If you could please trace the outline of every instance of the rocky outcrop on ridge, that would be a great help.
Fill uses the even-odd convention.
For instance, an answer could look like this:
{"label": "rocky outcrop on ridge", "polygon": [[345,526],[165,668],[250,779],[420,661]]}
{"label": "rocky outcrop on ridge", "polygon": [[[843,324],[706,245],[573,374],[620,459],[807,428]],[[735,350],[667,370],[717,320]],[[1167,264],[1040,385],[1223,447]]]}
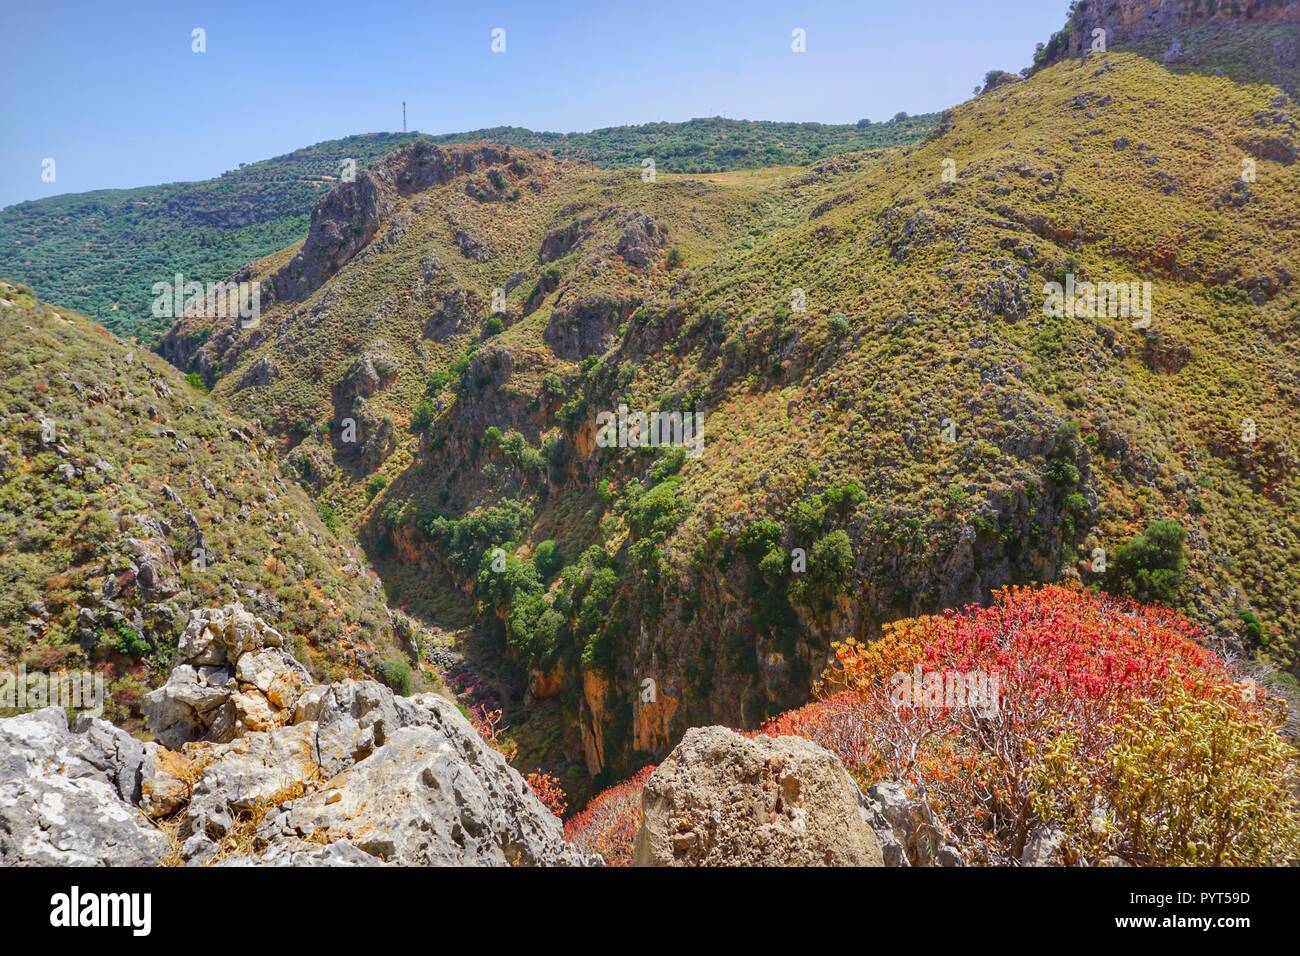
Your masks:
{"label": "rocky outcrop on ridge", "polygon": [[285,649],[282,635],[237,604],[222,608],[196,610],[180,639],[175,664],[166,684],[144,696],[143,708],[150,727],[163,745],[175,749],[192,740],[227,742],[251,730],[265,730],[287,723],[301,692],[313,682],[309,672]]}
{"label": "rocky outcrop on ridge", "polygon": [[301,251],[271,278],[270,286],[276,301],[299,300],[310,294],[367,246],[393,211],[398,197],[407,196],[450,181],[455,177],[485,169],[493,171],[502,182],[513,181],[528,173],[527,164],[507,147],[484,144],[440,148],[422,141],[399,149],[371,168],[357,172],[355,181],[338,184],[313,210],[308,235]]}
{"label": "rocky outcrop on ridge", "polygon": [[[1206,29],[1222,36],[1243,28],[1265,28],[1277,25],[1300,25],[1300,0],[1235,0],[1228,2],[1193,0],[1101,0],[1073,5],[1071,18],[1047,46],[1040,67],[1086,55],[1102,35],[1108,51],[1152,46],[1165,64],[1199,61],[1198,47],[1204,42]],[[1300,35],[1266,40],[1251,52],[1254,70],[1271,63],[1270,79],[1294,93],[1294,71],[1300,51]],[[1211,64],[1216,71],[1232,69],[1231,65],[1219,60]]]}
{"label": "rocky outcrop on ridge", "polygon": [[1076,4],[1071,22],[1070,55],[1080,56],[1090,48],[1093,29],[1106,29],[1108,44],[1120,44],[1145,37],[1171,34],[1179,28],[1205,23],[1300,23],[1300,0],[1239,0],[1229,3],[1190,3],[1185,0],[1109,0],[1105,2]]}

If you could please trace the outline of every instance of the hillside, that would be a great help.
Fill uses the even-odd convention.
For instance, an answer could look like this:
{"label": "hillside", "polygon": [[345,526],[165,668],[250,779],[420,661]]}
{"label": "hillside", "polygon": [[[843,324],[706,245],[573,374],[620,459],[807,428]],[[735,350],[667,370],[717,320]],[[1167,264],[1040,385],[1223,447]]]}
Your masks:
{"label": "hillside", "polygon": [[[63,195],[17,204],[0,211],[0,274],[27,283],[47,301],[78,310],[116,332],[153,343],[172,321],[151,315],[153,282],[170,281],[177,272],[206,283],[222,280],[248,262],[279,250],[304,234],[312,207],[339,177],[342,160],[354,159],[360,169],[418,134],[375,133],[320,143],[273,159],[248,164],[207,181]],[[483,139],[553,151],[562,158],[583,159],[601,166],[638,165],[650,155],[664,171],[721,170],[808,162],[835,153],[894,145],[915,140],[934,126],[934,115],[885,122],[841,125],[709,119],[614,128],[574,134],[538,133],[519,128],[500,128],[431,138],[440,143]]]}
{"label": "hillside", "polygon": [[[1293,283],[1300,187],[1292,101],[1273,88],[1168,67],[1128,52],[1061,62],[954,108],[923,144],[834,157],[805,168],[643,177],[486,144],[404,148],[319,205],[305,244],[255,268],[274,302],[255,331],[203,319],[180,323],[162,345],[169,359],[204,376],[221,399],[283,440],[302,480],[362,530],[394,600],[457,631],[447,638],[467,688],[506,705],[522,754],[612,780],[671,747],[689,725],[751,726],[806,699],[837,639],[878,636],[885,622],[987,598],[1003,585],[1067,579],[1180,606],[1230,656],[1249,654],[1296,673],[1300,531],[1296,508],[1297,298]],[[619,408],[704,413],[703,452],[600,447],[596,416]],[[1045,314],[1048,282],[1150,282],[1150,326],[1126,314]],[[503,311],[493,316],[493,289],[507,290]]]}
{"label": "hillside", "polygon": [[151,316],[152,285],[181,273],[205,282],[222,280],[242,265],[295,241],[306,229],[311,208],[338,178],[342,160],[352,158],[361,167],[413,137],[381,132],[321,143],[275,158],[245,165],[208,181],[67,194],[16,204],[0,211],[0,274],[28,284],[45,300],[80,312],[120,334],[154,341],[172,321]]}
{"label": "hillside", "polygon": [[[1071,0],[1065,24],[1018,74],[991,68],[972,96],[939,114],[841,126],[706,119],[558,134],[504,126],[442,136],[375,134],[322,143],[208,181],[54,198],[0,214],[0,865],[250,866],[897,867],[1108,868],[1135,885],[1123,906],[1077,906],[1080,925],[1247,926],[1261,913],[1210,880],[1196,905],[1149,893],[1136,866],[1283,868],[1300,864],[1300,296],[1300,0]],[[900,88],[953,80],[1024,23],[975,17],[962,49],[848,10],[822,11],[826,58],[801,77],[773,59],[761,11],[722,49],[706,26],[729,18],[701,7],[687,34],[572,5],[508,26],[545,58],[558,32],[584,51],[562,108],[591,116],[635,75],[639,41],[664,103],[690,102],[732,60],[756,104],[839,81],[838,96],[865,91],[856,41],[890,44],[882,60]],[[263,18],[255,73],[221,72],[221,55],[168,72],[178,96],[265,92],[270,106],[351,108],[311,71],[338,72],[362,104],[399,81],[456,78],[459,115],[550,93],[555,79],[502,59],[506,27],[465,46],[475,10],[365,21],[326,5],[302,35],[296,11]],[[149,920],[192,936],[177,880],[156,892],[51,897],[51,926]],[[166,316],[148,314],[157,281],[235,280],[240,303],[178,287]],[[129,12],[111,52],[145,61],[155,30]],[[81,98],[55,83],[34,104],[57,116]],[[51,50],[99,36],[63,15]],[[46,294],[46,286],[109,312],[87,318]]]}
{"label": "hillside", "polygon": [[178,636],[194,609],[240,601],[293,640],[295,654],[321,678],[381,672],[383,661],[401,656],[378,580],[346,533],[335,534],[295,482],[282,478],[270,442],[247,422],[231,416],[156,355],[134,348],[78,315],[47,306],[22,287],[3,282],[0,291],[0,503],[0,665],[38,670],[105,669],[110,698],[105,716],[131,725],[139,718],[140,696],[166,678]]}

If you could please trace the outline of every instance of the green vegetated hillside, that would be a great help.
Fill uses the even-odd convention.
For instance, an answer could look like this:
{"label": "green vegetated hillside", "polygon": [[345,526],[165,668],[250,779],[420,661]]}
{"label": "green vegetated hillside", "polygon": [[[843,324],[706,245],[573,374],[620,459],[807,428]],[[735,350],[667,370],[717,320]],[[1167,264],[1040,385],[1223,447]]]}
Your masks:
{"label": "green vegetated hillside", "polygon": [[38,301],[27,288],[0,281],[0,590],[0,665],[11,669],[24,662],[31,670],[105,668],[108,675],[108,717],[127,723],[138,717],[139,696],[165,678],[189,610],[238,601],[293,640],[297,655],[321,677],[382,670],[382,660],[399,655],[380,584],[347,533],[335,534],[295,482],[282,478],[270,442],[251,425],[228,414],[157,355],[133,347],[79,316]]}
{"label": "green vegetated hillside", "polygon": [[362,166],[414,136],[381,132],[325,142],[269,160],[248,164],[208,181],[67,194],[17,204],[0,211],[0,274],[29,284],[46,301],[75,309],[118,333],[154,341],[172,322],[151,316],[152,284],[172,281],[176,272],[205,283],[221,281],[243,264],[294,242],[306,231],[312,207],[338,179],[342,160],[350,158]]}
{"label": "green vegetated hillside", "polygon": [[[306,232],[312,207],[339,178],[341,161],[353,158],[361,168],[418,134],[377,133],[324,142],[269,160],[248,164],[208,181],[64,195],[17,204],[0,212],[0,274],[30,284],[45,300],[79,310],[119,334],[136,336],[152,344],[172,320],[151,316],[153,282],[171,281],[176,272],[205,283],[221,281],[246,263],[282,248]],[[652,156],[661,170],[704,171],[808,162],[830,154],[912,142],[933,127],[935,116],[899,117],[888,122],[836,125],[709,119],[614,128],[574,134],[535,133],[522,128],[502,128],[432,138],[436,141],[455,142],[481,139],[555,151],[559,157],[583,159],[605,167],[640,163]]]}
{"label": "green vegetated hillside", "polygon": [[[165,354],[212,385],[216,395],[293,447],[287,461],[323,501],[363,531],[393,600],[428,619],[460,628],[452,641],[468,692],[504,699],[525,760],[611,778],[668,749],[688,725],[751,726],[806,699],[835,639],[877,636],[883,622],[976,600],[1007,583],[1068,579],[1185,608],[1218,647],[1296,672],[1300,541],[1296,447],[1298,295],[1294,285],[1300,170],[1294,163],[1295,104],[1274,87],[1170,70],[1140,55],[1115,53],[1057,64],[953,109],[923,144],[833,157],[804,168],[643,177],[486,144],[406,147],[325,203],[304,246],[254,269],[275,294],[257,329],[189,319],[167,335]],[[625,403],[632,410],[701,411],[706,417],[703,454],[599,446],[596,417]],[[1151,327],[1136,329],[1129,317],[1045,315],[1044,283],[1078,281],[1151,282]],[[493,289],[507,290],[504,314],[493,314]]]}

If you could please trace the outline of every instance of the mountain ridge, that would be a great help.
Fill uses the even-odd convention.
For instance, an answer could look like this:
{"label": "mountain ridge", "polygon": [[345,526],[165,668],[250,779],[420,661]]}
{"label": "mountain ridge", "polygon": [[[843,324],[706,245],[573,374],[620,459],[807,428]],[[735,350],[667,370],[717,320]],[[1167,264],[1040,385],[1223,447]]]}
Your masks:
{"label": "mountain ridge", "polygon": [[422,138],[434,143],[466,142],[490,131],[509,143],[557,150],[566,156],[608,165],[639,164],[650,149],[665,172],[699,166],[722,169],[803,161],[814,156],[909,141],[927,133],[935,121],[933,114],[865,125],[698,119],[680,123],[656,123],[564,134],[538,133],[515,127],[455,134],[373,133],[322,142],[234,169],[210,180],[68,194],[18,203],[0,210],[0,274],[32,285],[44,299],[84,313],[120,334],[136,334],[152,345],[171,322],[150,315],[152,282],[170,281],[177,271],[203,283],[221,281],[251,261],[274,253],[307,231],[309,214],[324,190],[339,181],[343,161],[352,160],[360,170],[403,143]]}

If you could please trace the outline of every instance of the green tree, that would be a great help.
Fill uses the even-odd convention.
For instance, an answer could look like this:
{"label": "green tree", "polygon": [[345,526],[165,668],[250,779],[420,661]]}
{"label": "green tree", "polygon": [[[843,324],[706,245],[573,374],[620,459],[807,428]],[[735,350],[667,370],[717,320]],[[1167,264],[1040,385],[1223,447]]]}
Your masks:
{"label": "green tree", "polygon": [[547,539],[538,544],[533,555],[534,566],[544,580],[549,580],[561,567],[563,563],[563,556],[557,543],[551,539]]}
{"label": "green tree", "polygon": [[1145,530],[1115,550],[1108,578],[1108,587],[1112,592],[1128,595],[1141,602],[1175,603],[1182,585],[1186,567],[1184,548],[1186,531],[1179,522],[1165,518],[1151,521]]}

